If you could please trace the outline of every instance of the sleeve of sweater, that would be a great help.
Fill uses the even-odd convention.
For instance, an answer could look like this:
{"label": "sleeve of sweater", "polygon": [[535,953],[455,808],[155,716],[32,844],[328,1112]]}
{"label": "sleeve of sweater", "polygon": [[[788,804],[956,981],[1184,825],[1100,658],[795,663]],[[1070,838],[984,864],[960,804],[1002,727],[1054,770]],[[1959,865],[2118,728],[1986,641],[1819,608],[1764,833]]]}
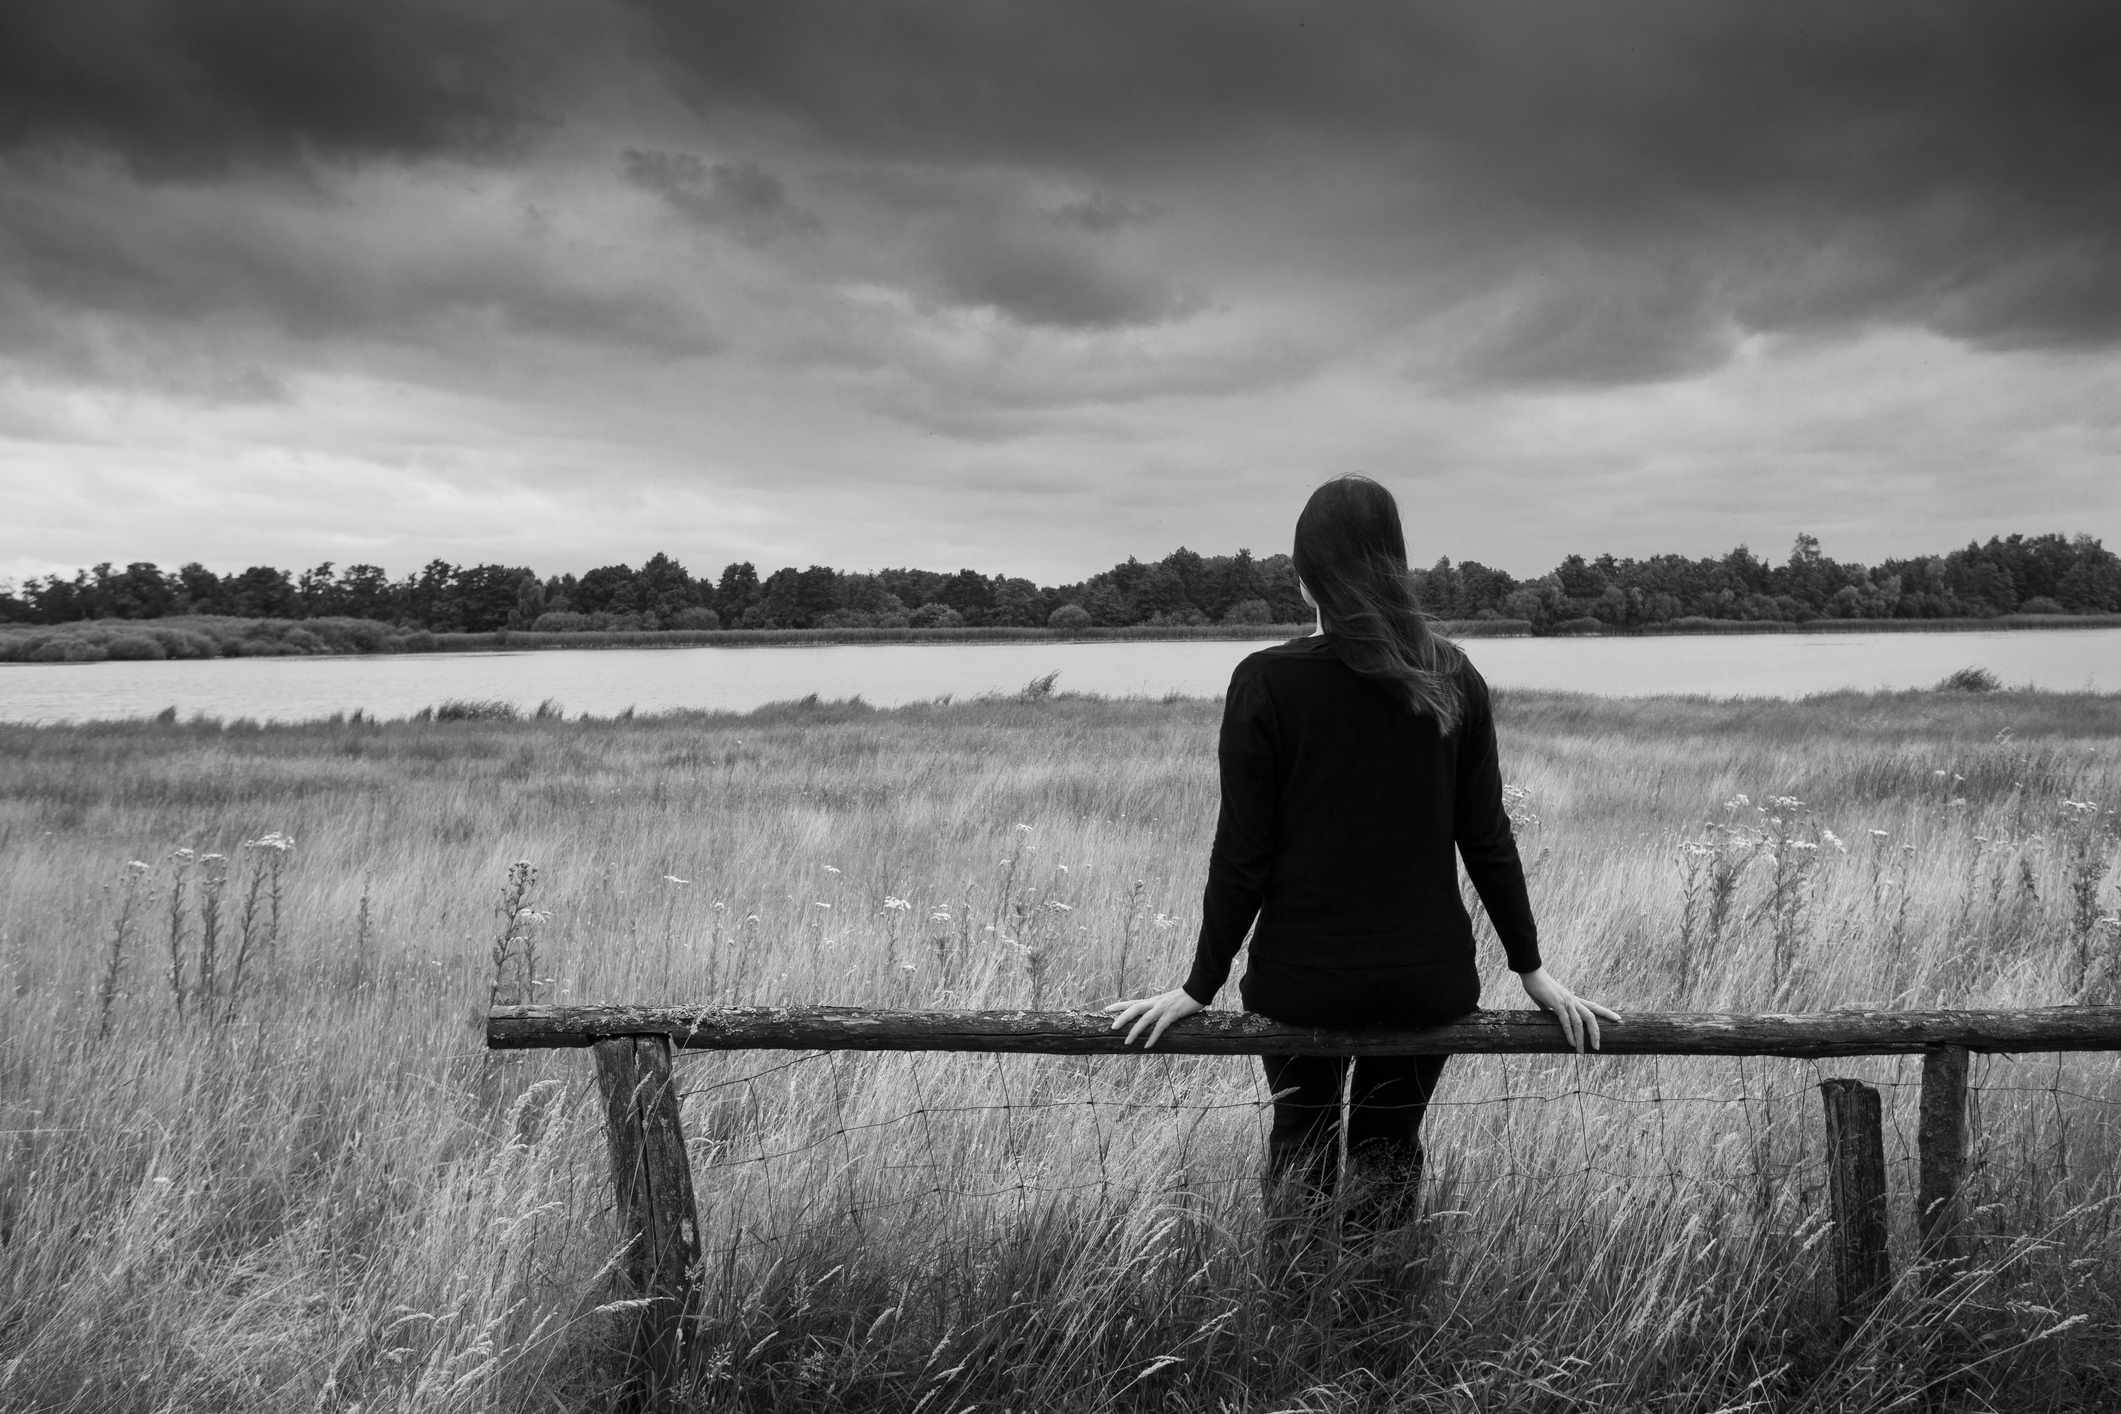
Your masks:
{"label": "sleeve of sweater", "polygon": [[1541,967],[1537,931],[1524,872],[1504,802],[1496,736],[1487,684],[1469,665],[1465,673],[1466,699],[1457,756],[1454,834],[1464,866],[1504,947],[1510,969],[1523,974]]}
{"label": "sleeve of sweater", "polygon": [[1261,907],[1276,834],[1276,777],[1272,702],[1256,676],[1241,664],[1227,693],[1218,749],[1221,801],[1203,899],[1202,922],[1191,972],[1182,987],[1201,1005],[1209,1005],[1227,980],[1233,961]]}

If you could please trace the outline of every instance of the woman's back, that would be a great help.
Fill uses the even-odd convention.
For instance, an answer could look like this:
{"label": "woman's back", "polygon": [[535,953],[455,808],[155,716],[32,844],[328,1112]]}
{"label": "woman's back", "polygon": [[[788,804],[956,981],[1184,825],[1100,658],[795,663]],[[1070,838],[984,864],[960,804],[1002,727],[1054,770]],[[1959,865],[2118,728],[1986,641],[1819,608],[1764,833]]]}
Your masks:
{"label": "woman's back", "polygon": [[1472,1010],[1479,998],[1471,925],[1460,898],[1453,850],[1460,852],[1517,970],[1538,967],[1536,932],[1503,802],[1488,692],[1478,673],[1460,657],[1455,677],[1464,702],[1460,723],[1448,734],[1382,684],[1345,666],[1327,635],[1317,635],[1253,654],[1233,674],[1220,741],[1223,796],[1206,895],[1200,950],[1186,990],[1203,1001],[1218,989],[1256,911],[1258,921],[1241,995],[1248,1009],[1295,1024],[1328,1026],[1440,1020]]}

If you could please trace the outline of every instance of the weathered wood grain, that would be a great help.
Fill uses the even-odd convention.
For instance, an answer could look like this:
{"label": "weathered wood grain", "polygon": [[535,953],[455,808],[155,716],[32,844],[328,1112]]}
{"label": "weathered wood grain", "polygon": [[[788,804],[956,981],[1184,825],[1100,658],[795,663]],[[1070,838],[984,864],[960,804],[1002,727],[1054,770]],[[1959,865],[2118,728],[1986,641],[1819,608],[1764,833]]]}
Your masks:
{"label": "weathered wood grain", "polygon": [[595,1068],[606,1112],[606,1134],[620,1226],[629,1243],[625,1266],[632,1296],[641,1300],[632,1351],[633,1383],[622,1401],[630,1408],[657,1412],[672,1408],[683,1381],[698,1303],[694,1275],[701,1251],[695,1194],[682,1130],[668,1044],[661,1035],[645,1034],[602,1038],[594,1044]]}
{"label": "weathered wood grain", "polygon": [[1827,1159],[1833,1252],[1839,1314],[1845,1330],[1859,1326],[1890,1284],[1885,1157],[1882,1138],[1882,1105],[1877,1089],[1852,1079],[1829,1079],[1820,1084],[1826,1115]]}
{"label": "weathered wood grain", "polygon": [[1923,1257],[1946,1264],[1938,1269],[1940,1278],[1949,1276],[1950,1266],[1965,1256],[1964,1216],[1961,1195],[1966,1162],[1967,1132],[1968,1052],[1960,1046],[1942,1046],[1925,1053],[1921,1083],[1918,1134],[1919,1165],[1917,1219]]}
{"label": "weathered wood grain", "polygon": [[[682,1049],[811,1049],[1101,1054],[1137,1053],[1099,1012],[897,1011],[850,1008],[718,1008],[518,1005],[491,1009],[486,1042],[494,1049],[585,1047],[616,1036],[655,1035]],[[2063,1007],[2031,1010],[1845,1011],[1785,1015],[1637,1013],[1604,1028],[1603,1053],[1613,1055],[1762,1055],[1806,1058],[1923,1052],[1942,1045],[1993,1053],[2121,1049],[2121,1007]],[[1542,1012],[1483,1011],[1451,1024],[1422,1031],[1331,1032],[1284,1026],[1245,1012],[1210,1011],[1176,1024],[1158,1042],[1158,1054],[1286,1054],[1561,1053],[1569,1049],[1558,1026]]]}

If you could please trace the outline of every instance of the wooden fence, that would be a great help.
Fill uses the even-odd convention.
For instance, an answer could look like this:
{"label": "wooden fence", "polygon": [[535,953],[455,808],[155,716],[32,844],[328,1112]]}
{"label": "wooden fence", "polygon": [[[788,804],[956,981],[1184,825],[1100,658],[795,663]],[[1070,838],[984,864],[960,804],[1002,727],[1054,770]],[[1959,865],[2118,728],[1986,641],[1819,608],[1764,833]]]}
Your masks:
{"label": "wooden fence", "polygon": [[[486,1024],[491,1049],[589,1048],[594,1052],[620,1224],[630,1239],[627,1274],[642,1304],[634,1342],[637,1395],[652,1407],[679,1383],[698,1296],[693,1282],[702,1250],[691,1171],[672,1074],[672,1049],[927,1051],[1077,1055],[1142,1054],[1097,1013],[1006,1011],[893,1011],[850,1008],[725,1008],[494,1006]],[[1966,1163],[1968,1054],[2121,1050],[2121,1007],[2066,1007],[2033,1010],[1857,1011],[1782,1015],[1636,1013],[1603,1031],[1602,1055],[1833,1057],[1921,1053],[1923,1059],[1918,1130],[1918,1251],[1945,1270],[1966,1252],[1960,1192]],[[1262,1055],[1553,1054],[1570,1050],[1556,1023],[1538,1011],[1482,1012],[1449,1025],[1420,1031],[1343,1033],[1288,1027],[1250,1014],[1208,1011],[1176,1024],[1161,1038],[1154,1054]],[[1837,1296],[1844,1324],[1857,1325],[1890,1283],[1882,1109],[1878,1091],[1854,1079],[1829,1079],[1822,1083]]]}

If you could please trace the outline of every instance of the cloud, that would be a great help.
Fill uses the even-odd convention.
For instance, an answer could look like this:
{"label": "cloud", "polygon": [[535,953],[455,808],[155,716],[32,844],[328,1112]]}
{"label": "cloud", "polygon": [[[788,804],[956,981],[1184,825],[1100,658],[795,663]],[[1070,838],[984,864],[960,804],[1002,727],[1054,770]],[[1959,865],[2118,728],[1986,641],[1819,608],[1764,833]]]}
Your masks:
{"label": "cloud", "polygon": [[490,152],[506,148],[540,125],[572,89],[564,56],[572,44],[576,64],[595,47],[579,44],[586,10],[573,4],[480,0],[304,0],[294,4],[252,0],[15,0],[0,10],[0,141],[12,147],[82,145],[117,153],[141,172],[156,176],[223,173],[249,164]]}
{"label": "cloud", "polygon": [[1148,225],[1154,218],[1154,210],[1126,202],[1101,191],[1065,204],[1052,214],[1056,225],[1075,228],[1098,234],[1107,234],[1128,228]]}
{"label": "cloud", "polygon": [[708,163],[695,154],[628,148],[622,155],[622,170],[627,181],[664,199],[683,219],[699,227],[728,227],[748,242],[763,243],[785,233],[817,234],[824,228],[815,216],[791,204],[783,180],[752,162]]}
{"label": "cloud", "polygon": [[[2091,2],[2020,6],[1630,3],[1585,7],[1506,0],[1482,6],[1358,2],[1324,7],[1200,0],[1154,6],[888,1],[850,12],[801,0],[768,7],[643,0],[667,83],[710,123],[755,118],[797,128],[817,147],[882,162],[1025,167],[1125,189],[1179,187],[1229,220],[1259,191],[1304,184],[1319,167],[1345,174],[1338,202],[1276,226],[1315,244],[1289,258],[1341,257],[1341,274],[1437,286],[1435,301],[1513,286],[1563,242],[1577,251],[1572,290],[1521,325],[1525,347],[1482,355],[1497,375],[1621,380],[1709,366],[1727,350],[1726,322],[1767,330],[1902,321],[2012,347],[2121,339],[2121,13]],[[1715,284],[1654,294],[1641,265],[1675,250],[1682,262],[1720,267]],[[1843,269],[1823,273],[1813,252],[1838,247]],[[1556,340],[1556,319],[1579,334]]]}
{"label": "cloud", "polygon": [[[1421,489],[1439,549],[1537,570],[1565,548],[1718,550],[1739,537],[1780,544],[1820,504],[1849,507],[1849,553],[1940,486],[1936,528],[1985,534],[2005,493],[2066,528],[2113,534],[2121,505],[2084,470],[2111,466],[2112,420],[2097,391],[2121,364],[2121,11],[2087,3],[1885,0],[1885,4],[1366,0],[1294,7],[1265,0],[878,0],[852,7],[796,0],[24,0],[0,8],[0,473],[56,508],[0,545],[0,560],[80,516],[68,554],[127,557],[96,518],[141,479],[155,487],[122,536],[216,535],[212,514],[178,514],[225,463],[256,473],[242,554],[262,559],[308,464],[334,468],[326,518],[392,564],[425,558],[448,510],[448,555],[474,559],[495,499],[526,485],[550,499],[517,558],[630,557],[679,518],[697,538],[685,557],[962,562],[1067,574],[1174,544],[1278,543],[1286,499],[1329,471],[1370,469]],[[151,559],[214,553],[210,544],[144,548]]]}

